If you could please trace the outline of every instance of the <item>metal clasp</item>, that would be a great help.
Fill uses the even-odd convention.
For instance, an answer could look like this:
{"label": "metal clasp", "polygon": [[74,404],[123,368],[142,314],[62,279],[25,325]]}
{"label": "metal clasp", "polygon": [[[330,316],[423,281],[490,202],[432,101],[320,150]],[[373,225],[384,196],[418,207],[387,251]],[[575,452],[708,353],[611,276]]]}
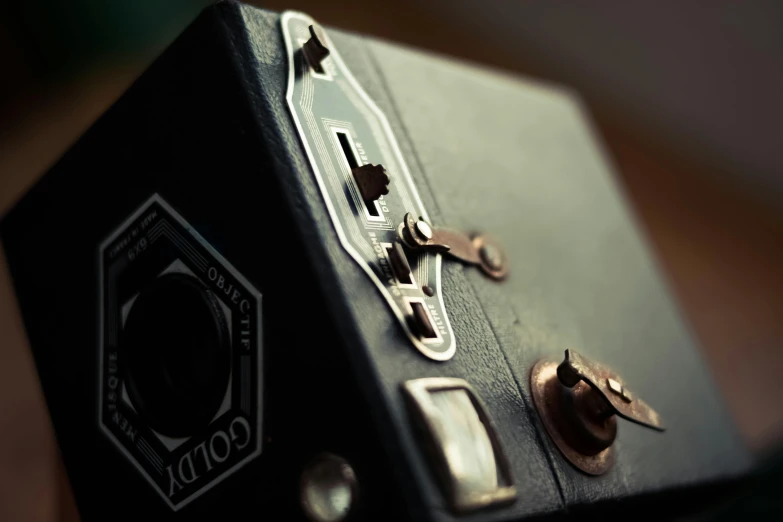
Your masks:
{"label": "metal clasp", "polygon": [[499,242],[490,236],[481,234],[472,236],[462,231],[449,228],[438,228],[434,227],[422,218],[416,219],[411,213],[407,213],[403,221],[398,228],[399,239],[408,247],[415,250],[428,251],[446,254],[465,263],[478,266],[486,274],[495,280],[503,280],[508,274],[508,257]]}
{"label": "metal clasp", "polygon": [[658,413],[638,397],[632,394],[619,375],[571,350],[566,350],[564,360],[560,363],[548,360],[538,361],[531,373],[531,391],[537,411],[548,433],[562,454],[577,468],[591,475],[598,475],[605,472],[612,466],[614,459],[614,441],[617,435],[617,416],[642,426],[661,432],[665,430]]}

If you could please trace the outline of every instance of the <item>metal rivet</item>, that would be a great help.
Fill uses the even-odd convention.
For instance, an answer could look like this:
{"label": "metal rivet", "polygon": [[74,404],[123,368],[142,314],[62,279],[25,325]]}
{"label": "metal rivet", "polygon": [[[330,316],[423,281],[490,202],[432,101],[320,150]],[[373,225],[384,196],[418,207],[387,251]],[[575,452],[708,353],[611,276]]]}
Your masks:
{"label": "metal rivet", "polygon": [[611,391],[612,391],[618,395],[622,395],[622,385],[614,379],[608,378],[607,380],[607,384]]}
{"label": "metal rivet", "polygon": [[607,377],[607,385],[612,392],[619,396],[627,402],[631,402],[630,395],[626,391],[622,384],[615,380]]}
{"label": "metal rivet", "polygon": [[433,236],[433,232],[431,227],[427,222],[420,218],[416,225],[416,230],[419,235],[428,240],[431,240]]}
{"label": "metal rivet", "polygon": [[479,253],[482,259],[483,263],[487,265],[491,270],[500,271],[503,267],[503,257],[499,249],[489,244],[485,244],[481,248]]}
{"label": "metal rivet", "polygon": [[508,258],[502,246],[497,240],[485,235],[477,235],[472,239],[472,243],[475,250],[479,265],[484,272],[489,276],[497,280],[503,280],[508,274]]}
{"label": "metal rivet", "polygon": [[300,499],[303,510],[309,519],[315,522],[340,522],[346,518],[357,500],[358,494],[358,485],[354,470],[346,460],[334,454],[324,453],[312,460],[305,468],[302,474],[300,489]]}

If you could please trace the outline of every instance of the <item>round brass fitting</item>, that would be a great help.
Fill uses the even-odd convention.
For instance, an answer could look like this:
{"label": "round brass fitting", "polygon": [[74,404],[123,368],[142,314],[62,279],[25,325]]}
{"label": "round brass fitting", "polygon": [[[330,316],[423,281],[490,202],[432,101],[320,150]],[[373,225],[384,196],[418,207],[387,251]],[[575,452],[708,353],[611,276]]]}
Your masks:
{"label": "round brass fitting", "polygon": [[557,372],[558,362],[544,360],[537,363],[531,373],[531,391],[536,409],[546,430],[557,447],[567,460],[580,470],[591,475],[599,475],[605,473],[614,463],[614,448],[612,444],[617,436],[617,425],[616,416],[602,404],[603,398],[592,390],[586,383],[580,382],[572,388],[565,387],[558,378]]}
{"label": "round brass fitting", "polygon": [[544,359],[533,367],[530,378],[533,401],[546,430],[560,451],[575,467],[591,475],[599,475],[605,472],[612,466],[614,459],[613,443],[617,435],[617,418],[621,417],[640,426],[659,432],[665,431],[660,415],[646,403],[628,389],[620,376],[605,366],[594,362],[572,350],[566,350],[564,360],[560,363]]}

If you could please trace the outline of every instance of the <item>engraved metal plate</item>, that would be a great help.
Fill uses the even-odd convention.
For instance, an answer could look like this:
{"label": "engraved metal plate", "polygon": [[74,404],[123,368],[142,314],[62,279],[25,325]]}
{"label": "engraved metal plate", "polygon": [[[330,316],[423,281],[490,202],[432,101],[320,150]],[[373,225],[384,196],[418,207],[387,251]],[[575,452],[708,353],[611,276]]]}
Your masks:
{"label": "engraved metal plate", "polygon": [[[154,194],[108,236],[100,245],[98,262],[100,291],[98,420],[101,430],[174,511],[187,505],[259,456],[262,450],[262,345],[261,294],[173,208],[159,194]],[[190,433],[174,436],[160,432],[139,407],[122,342],[128,319],[144,288],[167,274],[178,274],[197,280],[213,293],[225,315],[231,344],[230,376],[220,404],[205,427]],[[188,357],[169,361],[167,372],[175,365],[183,365],[189,373],[194,367]],[[150,331],[150,338],[158,332]]]}
{"label": "engraved metal plate", "polygon": [[[442,361],[451,359],[457,347],[442,299],[441,286],[441,255],[429,252],[407,252],[411,273],[402,277],[394,271],[389,259],[391,247],[398,235],[397,230],[406,213],[429,219],[385,116],[364,91],[347,68],[331,40],[324,36],[329,55],[318,65],[323,72],[316,72],[305,59],[302,48],[311,36],[309,27],[316,22],[302,13],[288,12],[282,16],[281,23],[289,60],[287,102],[328,210],[342,245],[373,281],[390,306],[408,337],[420,352],[432,359]],[[369,164],[383,165],[390,179],[388,194],[368,203],[363,200],[353,175],[351,162],[359,166]],[[433,329],[427,336],[412,327],[412,319],[421,318],[422,312],[426,313]],[[428,294],[421,289],[426,286]]]}

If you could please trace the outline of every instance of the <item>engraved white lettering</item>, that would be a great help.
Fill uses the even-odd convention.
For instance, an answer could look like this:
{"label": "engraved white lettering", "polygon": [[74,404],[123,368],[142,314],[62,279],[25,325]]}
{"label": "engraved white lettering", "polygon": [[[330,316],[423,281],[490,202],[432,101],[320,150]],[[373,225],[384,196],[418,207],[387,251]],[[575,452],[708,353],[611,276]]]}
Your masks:
{"label": "engraved white lettering", "polygon": [[249,351],[250,347],[250,336],[251,332],[250,327],[250,320],[249,316],[244,316],[240,321],[242,327],[240,331],[240,342],[242,346],[245,351]]}
{"label": "engraved white lettering", "polygon": [[[216,431],[210,439],[209,448],[212,459],[219,463],[224,462],[229,456],[231,449],[228,435],[222,431]],[[221,449],[221,445],[224,449],[225,454],[221,455],[217,451]],[[216,444],[216,440],[224,441],[221,444]]]}
{"label": "engraved white lettering", "polygon": [[112,421],[132,443],[136,441],[137,431],[132,425],[130,421],[122,415],[122,414],[115,404],[113,404],[108,407],[112,412]]}
{"label": "engraved white lettering", "polygon": [[438,327],[439,330],[442,335],[447,335],[447,329],[444,322],[439,315],[438,310],[436,306],[432,304],[428,304],[428,309],[429,307],[433,320],[434,324]]}
{"label": "engraved white lettering", "polygon": [[206,465],[207,471],[211,470],[213,466],[209,458],[209,455],[206,449],[206,441],[205,440],[194,449],[194,455],[196,455],[196,452],[200,449],[202,453],[204,461]]}
{"label": "engraved white lettering", "polygon": [[364,164],[369,163],[369,161],[361,142],[355,142],[355,145],[359,156],[363,163]]}
{"label": "engraved white lettering", "polygon": [[[248,422],[245,418],[240,416],[235,418],[232,422],[230,426],[229,431],[231,435],[231,439],[235,444],[236,449],[239,451],[243,450],[250,442],[250,437],[251,431],[250,426]],[[235,430],[237,423],[243,428],[244,434],[244,443],[237,443],[237,440],[240,436]]]}
{"label": "engraved white lettering", "polygon": [[250,302],[244,298],[240,288],[236,288],[225,275],[219,272],[218,268],[211,266],[207,271],[207,277],[214,286],[223,293],[232,304],[239,305],[239,308],[242,313],[247,313],[250,308]]}
{"label": "engraved white lettering", "polygon": [[125,417],[118,408],[117,403],[119,399],[119,395],[118,390],[121,382],[117,375],[119,370],[117,362],[118,358],[117,352],[110,352],[108,355],[108,364],[109,376],[107,380],[107,387],[108,389],[106,394],[107,408],[111,413],[111,419],[114,425],[131,441],[135,441],[137,434],[137,429],[133,427],[130,420]]}
{"label": "engraved white lettering", "polygon": [[[190,451],[180,458],[178,465],[179,476],[183,482],[187,483],[191,483],[196,480],[200,476],[196,473]],[[185,471],[190,471],[188,476],[185,475]],[[184,464],[188,467],[183,470],[183,464]]]}
{"label": "engraved white lettering", "polygon": [[178,481],[176,479],[173,472],[171,464],[165,469],[167,469],[169,480],[169,497],[172,497],[175,493],[183,488],[182,484]]}
{"label": "engraved white lettering", "polygon": [[152,222],[157,216],[157,212],[153,209],[148,216],[144,218],[140,225],[142,229],[144,229],[149,226]]}
{"label": "engraved white lettering", "polygon": [[381,271],[381,275],[385,278],[387,287],[389,287],[395,296],[401,295],[396,285],[396,282],[387,257],[385,250],[381,244],[379,244],[375,233],[369,233],[373,247],[377,257],[379,266]]}
{"label": "engraved white lettering", "polygon": [[168,476],[170,497],[183,489],[185,485],[193,483],[198,479],[211,472],[219,472],[220,464],[229,465],[233,462],[229,459],[233,453],[242,451],[250,444],[252,432],[249,422],[243,416],[238,416],[231,421],[227,430],[217,430],[211,434],[208,440],[203,441],[183,455],[175,465],[169,465],[166,469]]}

